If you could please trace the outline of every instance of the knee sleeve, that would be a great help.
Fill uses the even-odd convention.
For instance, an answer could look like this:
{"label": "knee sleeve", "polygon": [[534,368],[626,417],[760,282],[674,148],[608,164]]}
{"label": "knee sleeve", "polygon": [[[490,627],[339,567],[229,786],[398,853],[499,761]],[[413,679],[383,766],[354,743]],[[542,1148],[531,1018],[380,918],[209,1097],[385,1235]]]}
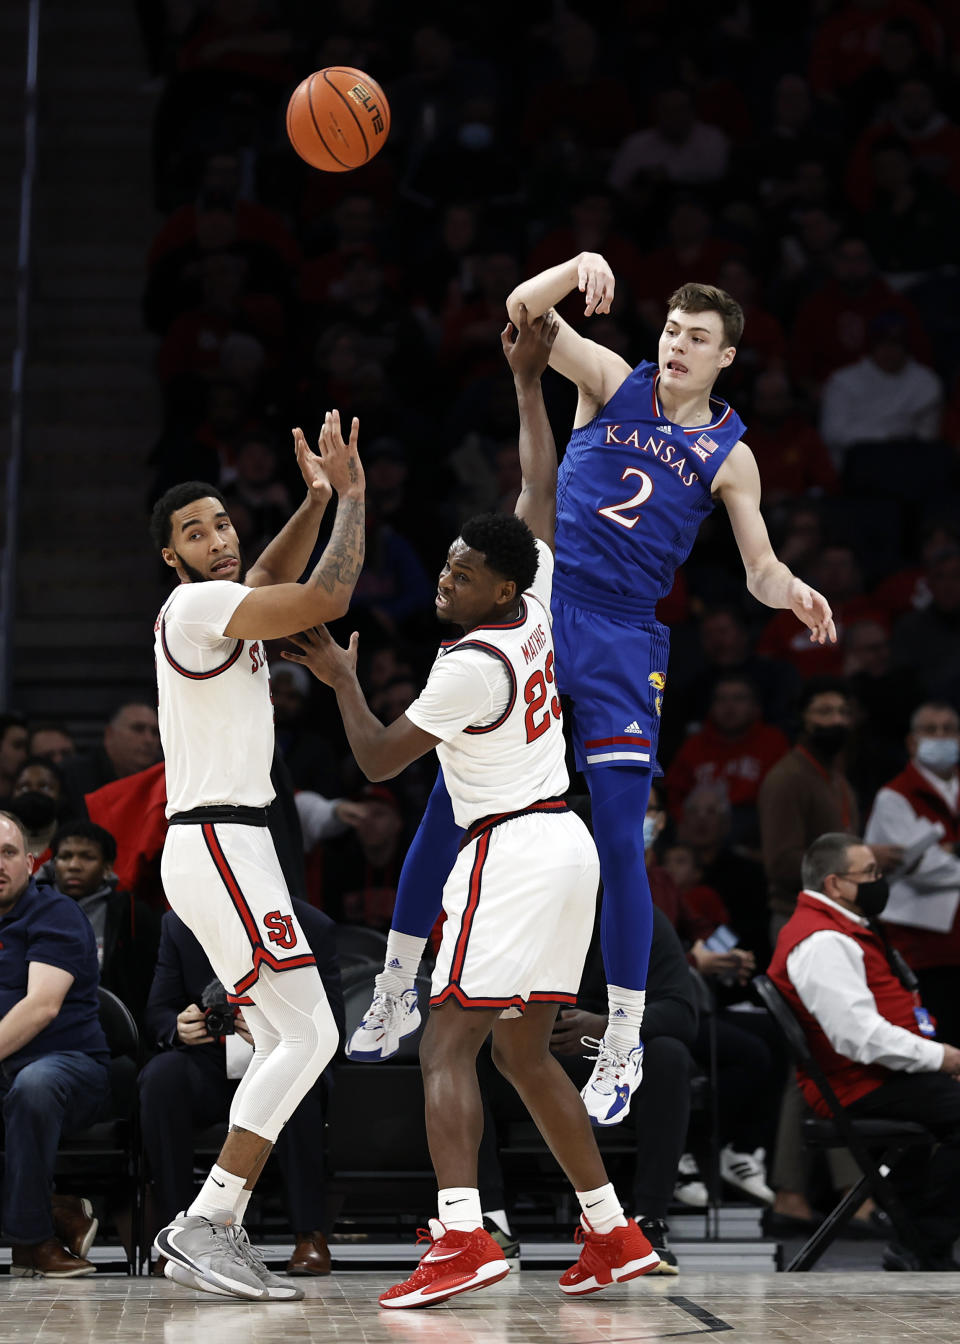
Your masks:
{"label": "knee sleeve", "polygon": [[273,1141],[335,1052],[340,1038],[318,974],[312,967],[282,972],[261,971],[257,984],[248,992],[253,1004],[244,1011],[258,1046],[231,1109],[231,1123]]}

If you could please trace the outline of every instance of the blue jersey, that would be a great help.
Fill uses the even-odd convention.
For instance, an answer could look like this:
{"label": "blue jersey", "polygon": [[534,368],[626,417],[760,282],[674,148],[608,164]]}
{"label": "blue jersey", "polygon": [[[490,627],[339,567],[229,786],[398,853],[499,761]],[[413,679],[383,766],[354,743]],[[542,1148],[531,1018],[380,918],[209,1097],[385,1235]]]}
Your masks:
{"label": "blue jersey", "polygon": [[711,489],[716,472],[746,429],[737,414],[723,400],[711,398],[712,422],[689,429],[668,422],[658,399],[659,367],[645,361],[635,368],[592,422],[573,431],[558,476],[554,594],[583,609],[631,620],[651,620],[656,601],[671,590],[675,573],[692,548],[700,524],[713,508]]}

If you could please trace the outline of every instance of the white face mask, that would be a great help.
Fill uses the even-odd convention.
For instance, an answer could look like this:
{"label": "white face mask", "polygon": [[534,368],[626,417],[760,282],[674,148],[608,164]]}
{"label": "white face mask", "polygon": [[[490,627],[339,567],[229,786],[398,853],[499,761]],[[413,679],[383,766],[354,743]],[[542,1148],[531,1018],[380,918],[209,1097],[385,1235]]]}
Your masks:
{"label": "white face mask", "polygon": [[918,763],[938,773],[947,773],[954,769],[960,760],[960,742],[954,737],[920,737],[917,742],[916,757]]}
{"label": "white face mask", "polygon": [[645,850],[652,847],[657,837],[657,821],[655,817],[646,814],[643,821],[643,840]]}

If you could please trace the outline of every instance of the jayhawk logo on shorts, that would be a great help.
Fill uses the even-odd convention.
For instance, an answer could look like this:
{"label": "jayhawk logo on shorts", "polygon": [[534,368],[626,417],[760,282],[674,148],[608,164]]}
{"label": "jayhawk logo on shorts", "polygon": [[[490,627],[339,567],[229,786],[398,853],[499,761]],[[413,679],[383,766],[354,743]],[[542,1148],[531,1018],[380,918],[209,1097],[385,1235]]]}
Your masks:
{"label": "jayhawk logo on shorts", "polygon": [[655,699],[655,708],[657,716],[661,716],[662,706],[662,693],[665,688],[666,680],[666,674],[662,672],[657,671],[648,674],[648,682],[653,689],[657,692]]}

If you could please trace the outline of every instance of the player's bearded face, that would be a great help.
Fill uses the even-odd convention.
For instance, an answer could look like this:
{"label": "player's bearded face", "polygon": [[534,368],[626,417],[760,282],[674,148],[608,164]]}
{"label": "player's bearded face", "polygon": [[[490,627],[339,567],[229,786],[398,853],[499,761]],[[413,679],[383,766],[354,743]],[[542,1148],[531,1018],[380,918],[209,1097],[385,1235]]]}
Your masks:
{"label": "player's bearded face", "polygon": [[[181,553],[174,548],[174,552],[180,565],[190,582],[202,582],[219,578],[217,574],[205,573],[190,564]],[[235,580],[242,583],[246,572],[246,566],[241,554],[239,560],[239,569]]]}

